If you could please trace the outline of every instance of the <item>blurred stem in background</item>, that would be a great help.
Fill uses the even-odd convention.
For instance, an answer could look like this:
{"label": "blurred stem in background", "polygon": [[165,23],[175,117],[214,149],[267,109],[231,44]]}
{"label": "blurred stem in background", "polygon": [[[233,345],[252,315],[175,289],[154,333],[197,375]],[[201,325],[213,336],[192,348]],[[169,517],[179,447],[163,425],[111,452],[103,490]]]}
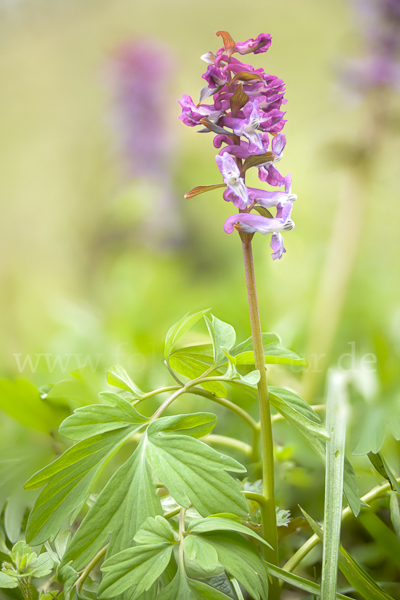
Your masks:
{"label": "blurred stem in background", "polygon": [[343,88],[354,92],[358,95],[361,111],[364,115],[360,132],[354,143],[344,143],[336,148],[336,155],[350,167],[344,190],[339,203],[316,297],[311,323],[306,356],[314,358],[312,362],[316,367],[305,374],[303,385],[303,395],[311,403],[319,391],[331,358],[337,330],[349,287],[355,268],[367,211],[369,191],[374,174],[374,170],[389,120],[390,95],[400,87],[400,3],[389,0],[363,0],[354,3],[357,21],[362,24],[362,30],[365,40],[365,51],[361,59],[348,61],[342,65],[341,76]]}

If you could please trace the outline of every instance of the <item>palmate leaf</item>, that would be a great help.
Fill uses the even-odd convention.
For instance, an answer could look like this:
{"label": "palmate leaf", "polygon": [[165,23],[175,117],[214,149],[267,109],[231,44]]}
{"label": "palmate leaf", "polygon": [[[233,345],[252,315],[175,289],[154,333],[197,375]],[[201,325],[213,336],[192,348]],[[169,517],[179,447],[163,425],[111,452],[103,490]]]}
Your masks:
{"label": "palmate leaf", "polygon": [[[225,471],[240,472],[246,472],[245,468],[235,460],[216,451],[202,442],[189,436],[176,433],[176,423],[173,430],[168,429],[171,418],[166,417],[158,420],[150,425],[147,432],[146,453],[149,463],[159,479],[163,482],[173,497],[181,506],[188,507],[192,504],[202,516],[222,512],[229,512],[239,515],[245,515],[248,511],[247,503],[240,489],[239,484]],[[181,417],[184,427],[188,429],[197,427],[192,417],[198,417],[200,425],[204,420],[204,413],[197,415],[193,415],[188,419]],[[196,436],[203,431],[202,427],[196,432]]]}
{"label": "palmate leaf", "polygon": [[70,543],[63,558],[63,566],[72,561],[72,567],[79,571],[89,562],[104,545],[111,533],[111,540],[107,552],[108,557],[131,545],[135,534],[148,517],[162,514],[161,504],[152,480],[150,469],[146,457],[146,445],[144,437],[133,454],[114,474],[98,497],[81,524],[78,530]]}
{"label": "palmate leaf", "polygon": [[[106,431],[82,440],[70,448],[55,461],[31,477],[25,485],[26,489],[35,489],[47,484],[39,496],[29,517],[27,531],[27,540],[36,544],[43,543],[56,535],[64,519],[82,505],[86,498],[93,480],[102,464],[122,443],[143,426],[145,420],[136,411],[132,412],[129,403],[121,398],[111,409],[108,413],[110,420],[110,427],[119,427],[114,430]],[[102,427],[106,427],[106,417],[104,411],[105,405],[93,405],[94,413],[88,413],[86,408],[82,409],[83,415],[84,428],[90,427],[90,415],[92,415],[94,431],[99,425],[96,412],[102,413]],[[69,417],[79,427],[82,413],[78,412]],[[123,427],[117,417],[121,417],[121,410],[125,419]],[[67,430],[71,436],[72,428],[68,424]],[[125,411],[120,407],[125,406]]]}

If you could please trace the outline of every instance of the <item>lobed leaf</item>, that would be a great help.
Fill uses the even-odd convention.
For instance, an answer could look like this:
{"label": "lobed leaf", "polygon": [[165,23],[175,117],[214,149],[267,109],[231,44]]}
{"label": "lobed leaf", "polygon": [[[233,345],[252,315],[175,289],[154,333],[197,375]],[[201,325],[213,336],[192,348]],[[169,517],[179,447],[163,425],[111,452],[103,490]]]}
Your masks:
{"label": "lobed leaf", "polygon": [[165,485],[178,504],[188,508],[192,504],[202,516],[225,511],[241,515],[247,514],[248,510],[246,501],[240,490],[240,485],[225,471],[246,472],[245,468],[235,460],[216,451],[202,442],[186,435],[177,434],[172,431],[166,435],[160,428],[164,422],[167,427],[169,423],[162,418],[149,426],[146,453],[149,462],[158,477]]}
{"label": "lobed leaf", "polygon": [[188,533],[202,533],[216,531],[231,531],[243,534],[252,537],[258,541],[270,547],[268,543],[255,532],[251,529],[242,524],[236,520],[213,515],[209,517],[191,522],[188,528]]}
{"label": "lobed leaf", "polygon": [[78,571],[89,562],[105,544],[111,533],[111,540],[107,553],[108,557],[132,544],[133,537],[149,516],[162,515],[161,504],[154,485],[146,456],[146,438],[144,437],[133,454],[113,475],[88,512],[67,548],[63,558],[63,566],[72,561],[71,566]]}
{"label": "lobed leaf", "polygon": [[107,600],[125,592],[126,590],[130,589],[129,600],[139,600],[144,592],[148,592],[154,583],[167,567],[171,557],[173,549],[173,545],[167,542],[158,544],[142,545],[126,549],[105,561],[101,568],[104,575],[99,590],[99,598]]}
{"label": "lobed leaf", "polygon": [[132,425],[131,427],[96,435],[81,441],[67,450],[63,455],[31,477],[25,485],[25,489],[34,489],[47,484],[40,494],[30,515],[28,520],[26,537],[28,542],[38,545],[55,536],[66,517],[72,513],[84,503],[93,480],[99,468],[110,455],[136,430],[137,426]]}
{"label": "lobed leaf", "polygon": [[146,424],[148,420],[137,412],[137,410],[126,400],[117,394],[111,393],[107,393],[106,398],[110,405],[105,404],[99,405],[90,405],[76,409],[73,414],[63,421],[60,426],[59,431],[65,437],[77,441],[109,431],[134,426],[139,428]]}
{"label": "lobed leaf", "polygon": [[131,392],[135,398],[140,398],[145,394],[132,380],[127,373],[123,367],[119,366],[114,366],[108,371],[107,376],[107,380],[109,384],[119,388],[123,390]]}
{"label": "lobed leaf", "polygon": [[210,309],[206,309],[198,312],[192,315],[188,314],[186,315],[179,321],[169,329],[166,336],[164,354],[165,359],[168,360],[170,354],[174,346],[180,338],[196,324]]}
{"label": "lobed leaf", "polygon": [[230,597],[212,587],[200,581],[188,578],[183,565],[180,565],[176,574],[172,581],[161,593],[158,597],[161,600],[226,600]]}
{"label": "lobed leaf", "polygon": [[220,360],[224,358],[224,350],[229,351],[234,346],[236,339],[236,333],[234,328],[229,324],[224,322],[212,315],[211,314],[212,319],[211,320],[205,316],[204,317],[210,335],[212,340],[214,362],[215,366]]}

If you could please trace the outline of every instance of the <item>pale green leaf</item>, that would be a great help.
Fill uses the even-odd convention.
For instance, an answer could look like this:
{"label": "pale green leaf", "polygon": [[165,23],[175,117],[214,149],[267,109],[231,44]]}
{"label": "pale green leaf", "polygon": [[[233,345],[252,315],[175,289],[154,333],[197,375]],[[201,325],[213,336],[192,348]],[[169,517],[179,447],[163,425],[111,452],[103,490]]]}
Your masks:
{"label": "pale green leaf", "polygon": [[390,512],[392,524],[395,532],[400,543],[400,512],[398,498],[393,490],[390,494]]}
{"label": "pale green leaf", "polygon": [[202,442],[186,435],[177,434],[172,431],[166,435],[162,430],[163,422],[168,428],[168,418],[162,418],[149,426],[147,448],[146,452],[150,465],[158,477],[165,485],[178,504],[188,507],[192,504],[202,516],[227,511],[241,515],[247,514],[248,510],[246,501],[238,483],[225,471],[242,472],[246,470],[242,465],[235,460],[216,451]]}
{"label": "pale green leaf", "polygon": [[212,544],[217,552],[219,561],[231,575],[237,579],[249,593],[253,597],[257,600],[260,598],[264,600],[268,599],[268,579],[265,567],[257,551],[251,543],[244,538],[237,534],[232,532],[225,532],[224,534],[212,533],[206,533],[202,534],[207,541]]}
{"label": "pale green leaf", "polygon": [[[186,351],[186,349],[182,349],[182,351],[178,351],[171,354],[169,360],[170,368],[191,380],[200,377],[209,368],[210,364],[204,362],[205,357],[201,355],[201,358]],[[227,397],[227,391],[224,385],[220,382],[212,381],[200,384],[203,388],[219,397]],[[215,370],[213,374],[217,373]]]}
{"label": "pale green leaf", "polygon": [[166,542],[173,543],[179,540],[179,536],[172,527],[168,520],[158,515],[155,517],[148,517],[134,537],[134,541],[139,544],[147,545],[164,543]]}
{"label": "pale green leaf", "polygon": [[63,558],[63,564],[71,563],[76,570],[83,568],[105,544],[111,533],[111,540],[107,553],[107,557],[132,544],[134,536],[149,516],[154,516],[162,514],[160,501],[155,489],[146,457],[146,439],[142,438],[141,442],[133,454],[113,475],[88,512],[70,543]]}
{"label": "pale green leaf", "polygon": [[59,424],[65,416],[64,410],[53,406],[45,400],[42,399],[38,390],[29,382],[21,379],[14,382],[6,380],[0,380],[0,408],[22,424],[30,428],[46,433],[57,429]]}
{"label": "pale green leaf", "polygon": [[273,407],[293,425],[301,431],[306,436],[310,434],[325,439],[329,439],[329,436],[325,428],[319,423],[320,419],[309,406],[305,406],[306,403],[298,396],[292,392],[281,388],[270,386],[269,391],[270,402]]}
{"label": "pale green leaf", "polygon": [[174,346],[180,338],[196,324],[210,309],[200,311],[192,315],[188,314],[184,316],[181,320],[171,327],[167,333],[165,343],[164,356],[167,360]]}
{"label": "pale green leaf", "polygon": [[142,397],[144,393],[132,380],[127,373],[123,367],[119,366],[114,366],[108,371],[107,376],[107,380],[109,384],[119,388],[123,390],[128,391],[132,393],[134,397],[138,398]]}
{"label": "pale green leaf", "polygon": [[107,600],[120,594],[129,589],[130,593],[129,596],[130,600],[140,600],[144,592],[148,591],[156,580],[164,571],[167,567],[171,557],[173,545],[168,543],[160,543],[162,544],[142,545],[125,549],[104,562],[101,569],[104,574],[99,590],[99,597]]}
{"label": "pale green leaf", "polygon": [[[253,351],[253,342],[252,337],[250,337],[233,348],[231,354],[235,356],[247,351]],[[273,333],[267,333],[263,332],[262,335],[263,346],[265,351],[269,345],[274,344],[281,344],[281,338],[277,334]]]}
{"label": "pale green leaf", "polygon": [[391,484],[391,488],[397,492],[400,496],[400,486],[396,479],[396,478],[390,469],[381,453],[375,454],[371,452],[368,453],[368,457],[371,462],[380,475],[386,479]]}
{"label": "pale green leaf", "polygon": [[213,350],[214,364],[217,364],[220,360],[224,358],[224,350],[229,351],[234,346],[236,339],[236,333],[234,328],[229,324],[224,322],[212,315],[211,321],[208,317],[204,316],[205,321],[211,337],[213,346]]}
{"label": "pale green leaf", "polygon": [[195,413],[193,414],[164,417],[153,422],[151,426],[152,435],[159,434],[163,436],[179,433],[183,435],[187,435],[196,438],[200,438],[211,432],[217,423],[217,417],[212,413]]}
{"label": "pale green leaf", "polygon": [[194,521],[191,522],[188,528],[188,533],[202,533],[214,531],[234,531],[252,537],[261,543],[269,546],[269,544],[255,532],[251,529],[233,519],[225,518],[218,516],[211,516],[207,518]]}
{"label": "pale green leaf", "polygon": [[18,582],[17,578],[13,577],[10,576],[4,573],[0,572],[0,588],[6,588],[10,589],[19,587],[18,586]]}
{"label": "pale green leaf", "polygon": [[82,505],[85,500],[93,480],[102,463],[132,434],[136,426],[130,427],[101,434],[83,440],[70,448],[55,461],[31,477],[25,485],[26,489],[34,489],[47,484],[39,496],[29,518],[27,528],[27,540],[37,545],[43,543],[57,534],[65,518]]}
{"label": "pale green leaf", "polygon": [[83,407],[76,409],[73,414],[62,422],[59,429],[60,433],[65,437],[72,440],[79,441],[89,437],[109,431],[135,426],[136,431],[147,422],[147,419],[138,413],[136,409],[126,400],[117,394],[108,394],[107,401],[111,404],[96,404]]}
{"label": "pale green leaf", "polygon": [[162,592],[158,597],[161,600],[226,600],[230,598],[225,594],[214,588],[200,581],[188,578],[182,565],[180,566],[177,573],[172,581]]}
{"label": "pale green leaf", "polygon": [[193,577],[205,577],[215,575],[218,568],[218,556],[214,547],[206,540],[194,535],[189,535],[184,538],[183,545],[185,561],[185,570]]}

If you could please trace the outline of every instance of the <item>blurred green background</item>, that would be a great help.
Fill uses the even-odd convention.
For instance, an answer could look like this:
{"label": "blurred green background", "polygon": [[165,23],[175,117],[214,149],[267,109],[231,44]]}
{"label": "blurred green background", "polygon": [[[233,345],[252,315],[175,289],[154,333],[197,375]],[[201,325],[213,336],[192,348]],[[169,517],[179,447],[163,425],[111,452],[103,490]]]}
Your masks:
{"label": "blurred green background", "polygon": [[[239,237],[223,233],[223,222],[233,212],[218,190],[186,201],[182,195],[193,186],[220,182],[211,136],[197,134],[180,122],[178,100],[184,92],[197,99],[205,66],[199,55],[220,46],[215,30],[228,30],[236,41],[243,41],[264,31],[273,34],[273,44],[268,53],[254,57],[254,64],[286,81],[287,145],[280,171],[293,174],[293,191],[298,197],[292,214],[297,228],[284,236],[287,253],[280,262],[270,259],[269,239],[257,235],[254,247],[263,330],[279,332],[286,346],[303,355],[322,350],[308,346],[319,283],[324,274],[331,233],[342,198],[347,198],[354,165],[343,148],[355,146],[369,132],[368,110],[339,82],[340,61],[363,52],[348,2],[308,0],[229,2],[203,0],[200,4],[176,0],[9,1],[0,3],[0,79],[2,83],[0,121],[0,377],[12,379],[21,377],[41,386],[67,379],[73,382],[64,395],[75,399],[84,393],[89,403],[106,384],[106,370],[121,363],[144,390],[172,381],[161,363],[165,331],[187,312],[212,307],[214,315],[235,325],[240,340],[251,334]],[[361,190],[365,216],[354,268],[344,291],[344,302],[325,369],[354,346],[358,357],[368,352],[378,356],[382,369],[371,376],[378,387],[399,373],[397,357],[400,339],[399,219],[398,162],[400,142],[398,125],[387,128],[373,161],[373,175]],[[175,65],[159,105],[172,136],[170,182],[179,232],[161,231],[163,219],[155,202],[161,183],[125,176],[112,117],[114,94],[108,68],[118,45],[144,37],[156,40],[172,53]],[[292,448],[301,442],[284,424],[277,429],[277,444],[287,449],[278,457],[279,499],[284,508],[292,507],[292,489],[296,489],[296,501],[322,515],[310,490],[321,489],[323,469],[304,447],[301,461],[293,462]],[[38,431],[23,429],[2,411],[2,446],[17,452],[19,441],[41,448],[40,463],[54,451]],[[301,392],[303,374],[297,370],[272,367],[269,380]],[[343,235],[359,226],[358,216],[342,209]],[[359,466],[365,473],[360,487],[365,492],[377,479],[363,458]],[[242,436],[235,420],[221,412],[230,434]],[[392,465],[398,469],[398,444],[387,441]],[[321,377],[310,401],[322,403],[324,384]],[[359,546],[366,564],[378,556],[378,543],[369,554]],[[205,340],[205,328],[188,337],[195,343]],[[68,374],[87,363],[79,382]],[[329,305],[318,327],[325,328],[330,320]],[[3,466],[13,470],[14,453],[3,460]],[[146,225],[157,219],[157,237]],[[198,401],[191,400],[177,408],[198,407]],[[25,463],[26,477],[33,471]]]}

